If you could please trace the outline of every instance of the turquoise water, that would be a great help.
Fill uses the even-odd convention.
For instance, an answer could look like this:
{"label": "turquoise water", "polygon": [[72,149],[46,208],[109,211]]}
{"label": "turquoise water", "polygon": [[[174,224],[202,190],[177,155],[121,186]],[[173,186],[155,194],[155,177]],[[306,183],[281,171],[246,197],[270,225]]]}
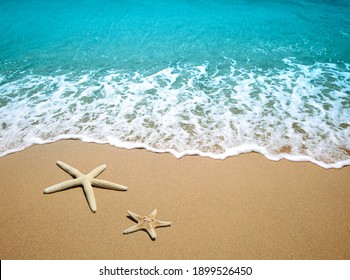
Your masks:
{"label": "turquoise water", "polygon": [[310,161],[326,168],[337,168],[350,164],[350,1],[293,0],[287,1],[210,0],[148,1],[131,0],[43,1],[39,0],[13,1],[0,1],[0,156],[24,149],[34,144],[72,138],[129,148],[142,147],[157,152],[170,152],[178,157],[190,154],[222,158],[252,151],[261,153],[273,160],[284,158],[297,161]]}

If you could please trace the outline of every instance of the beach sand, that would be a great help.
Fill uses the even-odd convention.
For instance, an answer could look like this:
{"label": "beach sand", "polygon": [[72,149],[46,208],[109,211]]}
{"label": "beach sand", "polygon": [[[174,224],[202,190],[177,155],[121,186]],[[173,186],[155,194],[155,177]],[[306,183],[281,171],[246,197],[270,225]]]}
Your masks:
{"label": "beach sand", "polygon": [[[326,170],[311,163],[291,162],[284,160],[277,162],[271,161],[256,153],[245,154],[223,160],[216,160],[195,156],[189,156],[178,159],[169,154],[157,154],[142,149],[126,150],[107,145],[80,142],[76,140],[66,140],[50,144],[34,146],[23,151],[0,158],[1,180],[0,213],[0,259],[205,259],[350,259],[350,166],[337,170]],[[43,194],[44,188],[72,178],[55,165],[57,160],[65,162],[86,173],[101,164],[107,164],[107,168],[98,178],[128,186],[128,191],[123,192],[94,188],[97,205],[97,213],[91,212],[81,187],[51,194]],[[152,241],[146,232],[140,231],[123,236],[123,231],[136,223],[127,218],[127,209],[142,215],[148,215],[154,208],[158,209],[157,219],[174,222],[170,227],[157,228],[157,241]]]}

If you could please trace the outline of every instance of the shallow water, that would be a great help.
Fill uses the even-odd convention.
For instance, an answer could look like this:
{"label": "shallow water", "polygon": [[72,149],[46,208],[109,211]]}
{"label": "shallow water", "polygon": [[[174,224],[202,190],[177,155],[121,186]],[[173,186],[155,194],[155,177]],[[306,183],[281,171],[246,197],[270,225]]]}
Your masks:
{"label": "shallow water", "polygon": [[36,1],[0,1],[0,156],[21,150],[33,144],[73,138],[130,148],[143,147],[156,152],[170,152],[178,157],[189,154],[223,158],[245,152],[257,151],[274,160],[285,158],[292,160],[310,161],[326,168],[341,167],[350,163],[350,1],[290,1],[229,1],[220,0],[140,1],[136,0]]}

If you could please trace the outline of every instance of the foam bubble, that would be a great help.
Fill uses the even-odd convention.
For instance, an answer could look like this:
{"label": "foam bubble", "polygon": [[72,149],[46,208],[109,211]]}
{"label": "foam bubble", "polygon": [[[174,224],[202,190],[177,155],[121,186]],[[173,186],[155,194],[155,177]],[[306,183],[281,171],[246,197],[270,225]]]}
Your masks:
{"label": "foam bubble", "polygon": [[239,68],[234,61],[227,60],[217,65],[179,65],[162,69],[150,75],[139,72],[129,73],[121,70],[95,71],[87,73],[69,73],[53,76],[25,75],[19,79],[6,81],[6,77],[0,77],[0,123],[0,156],[23,149],[34,144],[72,138],[91,142],[106,143],[125,148],[144,148],[156,152],[169,152],[178,157],[195,154],[220,159],[248,152],[258,152],[273,160],[286,159],[294,161],[309,161],[326,168],[339,168],[350,163],[350,80],[349,65],[341,66],[329,63],[316,63],[312,65],[303,65],[290,58],[285,58],[285,68],[268,70]]}

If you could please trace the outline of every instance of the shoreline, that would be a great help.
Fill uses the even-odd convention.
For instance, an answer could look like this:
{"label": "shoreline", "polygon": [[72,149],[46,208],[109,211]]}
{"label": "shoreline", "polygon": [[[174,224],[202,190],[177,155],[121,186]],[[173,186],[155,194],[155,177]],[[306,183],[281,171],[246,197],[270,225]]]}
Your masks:
{"label": "shoreline", "polygon": [[[347,218],[350,214],[350,166],[339,169],[325,169],[310,162],[272,161],[257,153],[242,154],[221,160],[197,156],[186,156],[179,159],[170,154],[160,154],[141,149],[128,150],[105,144],[88,143],[77,140],[63,140],[53,143],[36,145],[21,151],[0,158],[2,195],[0,199],[1,222],[0,235],[1,259],[350,259],[350,223]],[[85,173],[102,164],[107,164],[107,169],[97,178],[128,186],[128,191],[122,192],[94,188],[97,207],[97,213],[91,212],[81,187],[50,194],[42,194],[45,188],[72,178],[55,165],[58,159]],[[157,228],[157,241],[152,241],[146,233],[141,231],[123,236],[123,231],[135,224],[127,216],[127,210],[147,216],[155,207],[158,211],[157,219],[172,222],[171,227]]]}
{"label": "shoreline", "polygon": [[[160,150],[149,146],[145,144],[129,144],[129,143],[120,141],[113,143],[98,141],[89,137],[83,137],[79,135],[66,135],[66,136],[53,139],[49,141],[38,140],[30,145],[20,149],[12,149],[4,153],[0,154],[0,159],[9,155],[23,151],[37,145],[47,145],[62,141],[79,141],[85,143],[90,143],[100,145],[108,145],[118,149],[135,150],[143,149],[149,152],[159,154],[169,154],[178,159],[185,157],[190,157],[195,156],[207,158],[214,160],[225,160],[232,157],[237,157],[245,154],[256,153],[265,157],[266,159],[277,162],[283,160],[294,162],[311,163],[324,169],[341,169],[350,166],[350,159],[340,161],[333,163],[326,163],[315,159],[306,155],[292,155],[288,153],[282,152],[274,154],[269,153],[267,149],[254,144],[243,144],[237,147],[226,150],[226,153],[217,154],[209,152],[203,152],[199,150],[188,150],[181,152],[171,149]],[[350,151],[344,148],[344,152],[350,155]]]}

